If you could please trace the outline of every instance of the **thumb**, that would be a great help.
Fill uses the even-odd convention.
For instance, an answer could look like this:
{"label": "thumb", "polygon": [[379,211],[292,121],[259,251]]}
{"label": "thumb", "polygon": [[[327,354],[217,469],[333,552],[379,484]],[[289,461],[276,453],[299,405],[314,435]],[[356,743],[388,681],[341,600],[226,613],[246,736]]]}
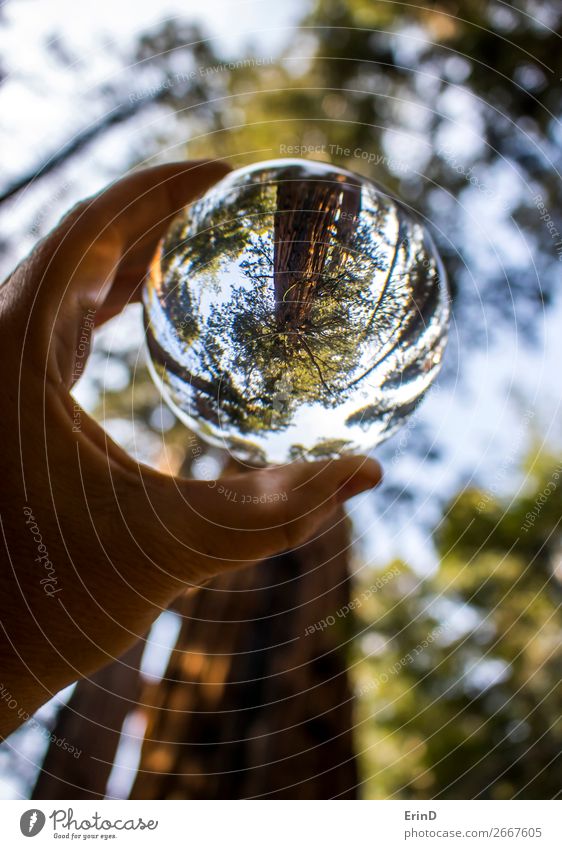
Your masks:
{"label": "thumb", "polygon": [[142,484],[128,493],[130,529],[137,544],[157,567],[169,569],[172,562],[189,582],[196,582],[231,568],[258,561],[301,544],[311,537],[343,501],[378,484],[382,478],[382,470],[377,461],[361,456],[350,456],[337,460],[294,464],[230,476],[214,481],[195,481],[165,476],[145,467],[140,468]]}

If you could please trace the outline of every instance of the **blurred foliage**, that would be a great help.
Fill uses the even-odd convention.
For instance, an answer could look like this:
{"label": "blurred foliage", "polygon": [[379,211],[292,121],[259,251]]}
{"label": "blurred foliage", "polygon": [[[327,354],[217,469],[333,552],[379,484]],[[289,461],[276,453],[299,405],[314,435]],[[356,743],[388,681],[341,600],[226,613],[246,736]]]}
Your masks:
{"label": "blurred foliage", "polygon": [[[366,798],[555,798],[562,790],[562,659],[559,648],[562,629],[562,541],[560,529],[562,510],[562,463],[543,455],[528,482],[526,491],[512,501],[495,501],[488,493],[466,489],[450,506],[437,537],[442,564],[434,576],[421,581],[406,564],[396,564],[399,574],[357,607],[354,676],[359,699],[357,735]],[[368,574],[368,587],[389,571],[387,566],[378,575]],[[368,588],[358,587],[359,600]]]}

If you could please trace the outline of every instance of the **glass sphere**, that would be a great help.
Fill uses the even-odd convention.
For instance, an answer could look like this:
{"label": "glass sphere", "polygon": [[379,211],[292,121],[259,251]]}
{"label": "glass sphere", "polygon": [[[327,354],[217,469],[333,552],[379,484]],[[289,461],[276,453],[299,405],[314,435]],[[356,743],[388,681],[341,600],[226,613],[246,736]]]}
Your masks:
{"label": "glass sphere", "polygon": [[238,458],[253,463],[281,463],[296,459],[310,460],[367,451],[394,432],[416,406],[440,369],[449,320],[449,301],[444,272],[430,236],[413,213],[366,178],[325,163],[284,158],[233,171],[177,216],[161,245],[143,294],[150,369],[165,399],[180,418],[205,441],[223,447]]}

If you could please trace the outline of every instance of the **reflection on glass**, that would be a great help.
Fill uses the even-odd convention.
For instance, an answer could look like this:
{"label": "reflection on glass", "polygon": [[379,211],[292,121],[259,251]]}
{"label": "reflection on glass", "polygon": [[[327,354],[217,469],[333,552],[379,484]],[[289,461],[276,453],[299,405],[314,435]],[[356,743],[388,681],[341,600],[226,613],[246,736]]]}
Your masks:
{"label": "reflection on glass", "polygon": [[396,430],[420,400],[439,370],[446,338],[449,314],[447,289],[441,264],[428,234],[412,214],[368,180],[330,165],[301,160],[278,160],[235,171],[177,217],[161,247],[144,292],[145,319],[151,368],[164,396],[179,416],[207,441],[221,445],[243,460],[278,463],[300,458],[312,459],[368,450]]}

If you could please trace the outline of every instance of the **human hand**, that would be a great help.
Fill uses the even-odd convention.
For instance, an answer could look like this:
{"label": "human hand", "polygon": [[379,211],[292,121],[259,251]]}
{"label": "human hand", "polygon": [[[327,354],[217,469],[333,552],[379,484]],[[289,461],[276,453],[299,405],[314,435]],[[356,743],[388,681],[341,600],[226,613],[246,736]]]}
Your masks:
{"label": "human hand", "polygon": [[[4,401],[2,411],[2,526],[5,546],[0,574],[0,648],[2,667],[0,682],[28,714],[65,685],[112,660],[145,633],[152,621],[180,592],[226,570],[254,563],[309,539],[345,499],[377,484],[382,476],[377,462],[363,457],[292,465],[230,476],[219,483],[238,497],[227,499],[206,482],[165,475],[133,460],[83,411],[79,411],[80,428],[76,429],[76,403],[69,393],[76,374],[77,349],[89,315],[99,325],[139,298],[140,288],[159,241],[173,216],[229,170],[218,162],[182,162],[136,172],[75,207],[18,268],[0,289],[0,346],[4,375]],[[0,733],[6,733],[22,721],[0,701]],[[282,500],[266,498],[275,493],[287,494]]]}

